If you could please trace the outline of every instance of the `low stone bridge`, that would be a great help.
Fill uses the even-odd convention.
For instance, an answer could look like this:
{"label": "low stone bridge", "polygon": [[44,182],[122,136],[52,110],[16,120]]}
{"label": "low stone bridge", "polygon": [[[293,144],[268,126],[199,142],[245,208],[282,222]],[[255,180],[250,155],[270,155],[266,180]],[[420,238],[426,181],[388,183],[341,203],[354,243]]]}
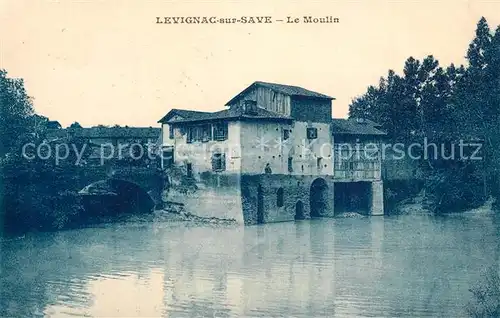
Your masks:
{"label": "low stone bridge", "polygon": [[104,204],[112,204],[118,211],[123,209],[136,208],[143,210],[150,210],[162,204],[161,196],[165,183],[162,171],[155,167],[135,166],[97,166],[79,167],[75,172],[74,177],[76,190],[83,199],[86,208],[90,206],[99,209]]}

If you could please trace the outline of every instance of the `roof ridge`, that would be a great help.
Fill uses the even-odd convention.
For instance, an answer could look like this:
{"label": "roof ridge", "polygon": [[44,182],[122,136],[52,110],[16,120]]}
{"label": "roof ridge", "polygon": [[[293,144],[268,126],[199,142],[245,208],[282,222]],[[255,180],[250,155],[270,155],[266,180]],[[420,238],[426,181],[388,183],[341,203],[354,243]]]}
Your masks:
{"label": "roof ridge", "polygon": [[289,87],[299,88],[311,91],[311,90],[305,88],[301,86],[288,84],[277,83],[273,82],[259,81],[255,81],[254,83],[266,84],[282,86]]}
{"label": "roof ridge", "polygon": [[225,105],[228,106],[232,104],[251,89],[256,86],[261,86],[288,96],[301,96],[311,98],[316,98],[334,100],[335,98],[325,94],[305,88],[301,86],[260,81],[254,81],[253,83],[237,94],[230,99]]}
{"label": "roof ridge", "polygon": [[194,112],[204,113],[206,111],[194,110],[188,109],[176,108],[172,108],[171,111],[179,111]]}

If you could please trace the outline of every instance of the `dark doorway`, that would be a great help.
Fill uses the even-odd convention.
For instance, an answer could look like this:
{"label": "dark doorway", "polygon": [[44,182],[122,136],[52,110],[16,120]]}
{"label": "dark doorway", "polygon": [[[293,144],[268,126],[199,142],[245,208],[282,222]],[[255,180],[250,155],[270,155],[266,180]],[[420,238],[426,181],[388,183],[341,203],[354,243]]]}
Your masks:
{"label": "dark doorway", "polygon": [[305,219],[304,214],[304,206],[302,202],[302,201],[298,200],[295,206],[295,220],[301,220]]}
{"label": "dark doorway", "polygon": [[335,184],[335,189],[334,200],[335,214],[339,214],[349,212],[354,212],[362,214],[368,214],[369,212],[371,193],[371,183],[367,182],[340,182]]}
{"label": "dark doorway", "polygon": [[321,178],[317,178],[312,184],[310,190],[310,213],[311,217],[321,217],[325,215],[327,211],[328,207],[328,186],[325,180]]}
{"label": "dark doorway", "polygon": [[264,222],[264,211],[263,192],[262,187],[263,186],[259,185],[257,191],[257,223],[259,224],[263,224]]}
{"label": "dark doorway", "polygon": [[187,178],[192,178],[193,176],[192,163],[187,163],[186,166],[186,174]]}

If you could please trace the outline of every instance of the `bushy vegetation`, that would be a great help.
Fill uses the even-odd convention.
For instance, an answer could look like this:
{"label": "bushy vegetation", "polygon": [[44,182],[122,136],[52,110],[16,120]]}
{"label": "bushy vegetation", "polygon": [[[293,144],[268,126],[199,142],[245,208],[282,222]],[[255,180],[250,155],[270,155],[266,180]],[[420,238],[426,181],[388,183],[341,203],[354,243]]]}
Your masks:
{"label": "bushy vegetation", "polygon": [[384,182],[384,213],[388,215],[397,214],[399,213],[399,209],[398,209],[401,204],[412,202],[415,197],[420,193],[423,188],[423,182],[419,180],[388,180]]}
{"label": "bushy vegetation", "polygon": [[432,209],[436,212],[454,211],[471,208],[481,204],[490,196],[498,198],[500,189],[500,111],[500,26],[492,33],[486,21],[483,17],[478,23],[475,37],[470,44],[466,54],[467,66],[440,66],[438,61],[431,55],[421,61],[411,57],[406,60],[402,75],[397,75],[393,70],[389,70],[388,75],[381,78],[378,86],[370,86],[365,94],[353,100],[350,106],[350,116],[370,119],[381,124],[388,135],[390,143],[401,143],[408,145],[415,143],[422,144],[425,139],[445,149],[446,156],[451,155],[451,148],[458,145],[461,140],[465,143],[482,143],[483,147],[478,155],[484,159],[475,161],[462,158],[457,150],[453,159],[448,159],[441,156],[420,159],[417,165],[426,179],[424,187]]}
{"label": "bushy vegetation", "polygon": [[54,122],[45,117],[34,113],[32,100],[27,94],[22,80],[9,78],[5,70],[0,70],[0,234],[18,234],[34,230],[50,230],[64,228],[79,222],[82,207],[76,194],[67,190],[73,188],[68,184],[72,181],[71,172],[59,166],[48,160],[26,160],[22,155],[22,146],[29,142],[37,144],[43,141],[46,131],[54,126]]}
{"label": "bushy vegetation", "polygon": [[500,317],[500,274],[498,268],[491,267],[482,275],[482,279],[474,286],[469,290],[473,295],[473,301],[470,302],[467,307],[467,311],[470,317],[479,318],[491,318]]}
{"label": "bushy vegetation", "polygon": [[84,214],[80,200],[76,192],[67,190],[73,188],[73,171],[52,165],[48,162],[40,160],[28,161],[16,155],[12,155],[4,159],[0,164],[1,173],[0,178],[1,192],[3,199],[0,206],[0,218],[3,222],[1,232],[8,235],[14,235],[36,230],[43,231],[66,228],[78,224]]}

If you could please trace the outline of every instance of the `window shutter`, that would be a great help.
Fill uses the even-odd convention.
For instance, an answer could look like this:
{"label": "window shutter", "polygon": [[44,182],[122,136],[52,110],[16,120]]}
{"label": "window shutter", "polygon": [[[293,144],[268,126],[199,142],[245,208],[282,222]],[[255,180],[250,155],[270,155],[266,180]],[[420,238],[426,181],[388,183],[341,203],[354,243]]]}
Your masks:
{"label": "window shutter", "polygon": [[212,170],[215,171],[217,170],[217,159],[218,159],[216,154],[213,154],[212,157],[212,161],[211,159],[212,163],[211,163],[212,165]]}

